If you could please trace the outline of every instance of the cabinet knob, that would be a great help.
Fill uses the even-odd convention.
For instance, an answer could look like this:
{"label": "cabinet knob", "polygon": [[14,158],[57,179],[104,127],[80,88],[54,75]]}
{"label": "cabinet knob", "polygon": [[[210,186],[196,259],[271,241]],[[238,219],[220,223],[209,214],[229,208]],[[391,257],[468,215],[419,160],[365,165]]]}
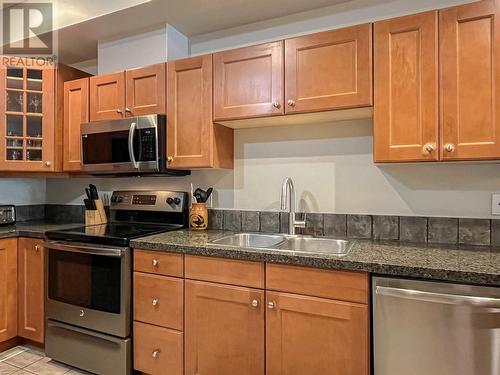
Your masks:
{"label": "cabinet knob", "polygon": [[131,109],[127,107],[126,106],[125,111],[130,113],[131,111]]}
{"label": "cabinet knob", "polygon": [[46,167],[50,167],[51,166],[51,162],[50,161],[46,161],[45,164]]}
{"label": "cabinet knob", "polygon": [[84,317],[85,313],[84,310],[80,310],[79,315],[80,317]]}
{"label": "cabinet knob", "polygon": [[251,301],[251,306],[254,307],[258,307],[259,305],[259,301],[255,299]]}
{"label": "cabinet knob", "polygon": [[159,356],[160,352],[160,351],[158,348],[156,351],[155,349],[152,353],[152,357],[154,358],[157,358]]}
{"label": "cabinet knob", "polygon": [[268,302],[268,305],[267,305],[269,309],[274,309],[276,307],[276,303],[272,301]]}
{"label": "cabinet knob", "polygon": [[428,143],[426,144],[425,144],[424,148],[428,153],[432,153],[434,150],[435,149],[433,144],[432,143]]}
{"label": "cabinet knob", "polygon": [[153,259],[152,263],[153,267],[157,267],[159,264],[159,260],[155,259]]}
{"label": "cabinet knob", "polygon": [[170,163],[173,161],[173,157],[172,156],[168,156],[167,158],[167,162]]}
{"label": "cabinet knob", "polygon": [[290,98],[287,102],[287,103],[289,106],[294,107],[295,105],[295,101],[291,99]]}
{"label": "cabinet knob", "polygon": [[122,112],[122,110],[120,109],[116,109],[116,113],[121,114]]}
{"label": "cabinet knob", "polygon": [[273,106],[278,109],[281,107],[281,104],[277,101],[273,103]]}
{"label": "cabinet knob", "polygon": [[445,145],[445,149],[446,151],[451,153],[452,152],[455,150],[455,146],[453,144],[449,143]]}
{"label": "cabinet knob", "polygon": [[39,245],[35,245],[35,250],[37,253],[40,249],[40,246]]}
{"label": "cabinet knob", "polygon": [[158,299],[156,298],[155,297],[152,301],[152,305],[155,306],[159,305],[158,304]]}

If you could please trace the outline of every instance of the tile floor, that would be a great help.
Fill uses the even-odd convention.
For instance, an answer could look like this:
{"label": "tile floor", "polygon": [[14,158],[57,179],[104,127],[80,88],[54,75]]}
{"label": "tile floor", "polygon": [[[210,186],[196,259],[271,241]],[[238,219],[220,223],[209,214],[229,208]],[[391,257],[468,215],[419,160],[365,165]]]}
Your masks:
{"label": "tile floor", "polygon": [[17,346],[0,354],[0,375],[64,375],[91,374],[57,362],[45,356],[43,352],[36,348],[29,346]]}

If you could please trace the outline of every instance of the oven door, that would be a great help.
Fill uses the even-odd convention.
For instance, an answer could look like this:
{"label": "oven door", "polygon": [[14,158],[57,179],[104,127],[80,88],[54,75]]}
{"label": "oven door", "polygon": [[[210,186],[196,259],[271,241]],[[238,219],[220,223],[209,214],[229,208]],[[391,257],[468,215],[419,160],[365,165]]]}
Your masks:
{"label": "oven door", "polygon": [[85,244],[48,241],[45,243],[46,253],[46,317],[50,319],[124,338],[129,336],[131,321],[131,250],[127,248],[120,248],[105,246],[96,246]]}
{"label": "oven door", "polygon": [[81,157],[83,170],[95,174],[140,173],[147,173],[158,172],[160,167],[160,159],[159,155],[160,147],[158,143],[159,137],[158,131],[160,116],[151,115],[123,119],[81,124]]}

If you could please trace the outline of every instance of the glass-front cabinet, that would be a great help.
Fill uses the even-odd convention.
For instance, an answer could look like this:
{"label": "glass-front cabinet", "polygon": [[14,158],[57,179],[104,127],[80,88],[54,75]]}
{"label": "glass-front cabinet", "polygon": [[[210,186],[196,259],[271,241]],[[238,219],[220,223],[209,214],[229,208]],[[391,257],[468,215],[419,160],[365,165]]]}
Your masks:
{"label": "glass-front cabinet", "polygon": [[55,128],[54,99],[55,69],[49,64],[35,64],[32,60],[20,59],[10,59],[0,67],[0,170],[5,171],[30,171],[34,172],[45,171],[52,171],[54,164],[54,134]]}

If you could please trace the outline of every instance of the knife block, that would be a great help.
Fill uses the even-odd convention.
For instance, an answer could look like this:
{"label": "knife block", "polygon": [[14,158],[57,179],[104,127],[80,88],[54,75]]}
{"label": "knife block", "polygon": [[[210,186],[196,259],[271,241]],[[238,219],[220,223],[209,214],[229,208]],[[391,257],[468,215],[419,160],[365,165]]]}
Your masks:
{"label": "knife block", "polygon": [[108,222],[106,214],[102,200],[98,199],[94,201],[96,206],[96,210],[86,210],[85,213],[85,224],[86,226],[95,225],[105,224]]}

